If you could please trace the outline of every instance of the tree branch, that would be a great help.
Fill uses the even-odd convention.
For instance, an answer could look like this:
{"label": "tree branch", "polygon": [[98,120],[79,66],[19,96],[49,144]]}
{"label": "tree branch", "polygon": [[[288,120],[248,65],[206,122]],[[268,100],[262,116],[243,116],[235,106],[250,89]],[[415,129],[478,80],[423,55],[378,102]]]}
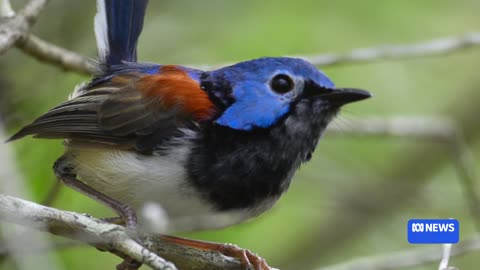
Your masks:
{"label": "tree branch", "polygon": [[360,49],[356,49],[344,54],[338,54],[332,53],[328,54],[310,55],[303,56],[298,54],[297,56],[319,66],[361,63],[383,60],[403,59],[425,57],[448,54],[454,52],[460,51],[469,48],[480,46],[480,33],[476,32],[472,32],[463,35],[448,37],[411,44],[391,45],[386,45]]}
{"label": "tree branch", "polygon": [[20,49],[24,52],[40,61],[48,63],[62,68],[68,70],[83,74],[90,75],[96,70],[92,60],[86,57],[53,44],[49,43],[34,35],[29,33],[31,27],[35,22],[37,18],[49,0],[33,0],[22,10],[16,15],[12,9],[9,0],[4,0],[1,2],[0,13],[0,55],[4,53],[9,49],[14,46]]}
{"label": "tree branch", "polygon": [[32,26],[36,21],[42,10],[43,10],[50,0],[31,0],[24,8],[24,9],[19,12],[19,15],[23,17],[27,22],[29,26]]}
{"label": "tree branch", "polygon": [[[381,255],[368,257],[358,258],[351,261],[342,263],[335,265],[320,268],[317,270],[388,270],[420,266],[425,264],[434,263],[444,259],[445,255],[443,245],[438,245],[434,246],[423,247]],[[475,235],[463,240],[459,244],[453,245],[449,254],[449,258],[480,250],[480,235]]]}
{"label": "tree branch", "polygon": [[40,13],[47,4],[49,0],[31,0],[16,16],[10,17],[12,15],[12,11],[10,7],[9,2],[3,2],[2,9],[6,14],[0,14],[0,56],[4,53],[9,49],[21,38],[25,36],[29,32],[31,27]]}
{"label": "tree branch", "polygon": [[51,43],[49,43],[34,35],[30,34],[18,40],[15,45],[25,53],[40,61],[59,67],[66,71],[71,71],[86,75],[92,75],[96,70],[93,60],[72,51],[63,48]]}
{"label": "tree branch", "polygon": [[87,243],[104,250],[114,250],[144,263],[154,269],[178,269],[164,259],[168,259],[180,268],[186,270],[190,269],[201,270],[238,270],[242,269],[240,262],[235,259],[227,257],[216,251],[206,251],[178,245],[154,236],[146,236],[143,240],[143,246],[136,242],[129,236],[124,227],[104,222],[95,218],[72,212],[59,210],[9,196],[0,194],[0,220],[27,226],[31,228],[48,232]]}
{"label": "tree branch", "polygon": [[[427,57],[443,55],[464,50],[470,48],[480,46],[480,32],[472,32],[463,35],[447,37],[421,42],[410,44],[386,45],[356,49],[346,53],[326,53],[311,55],[292,55],[291,57],[301,58],[317,66],[325,66],[338,65],[368,63],[383,60],[401,60],[411,58]],[[197,66],[201,69],[214,69],[235,63],[221,63],[223,64],[205,65]]]}

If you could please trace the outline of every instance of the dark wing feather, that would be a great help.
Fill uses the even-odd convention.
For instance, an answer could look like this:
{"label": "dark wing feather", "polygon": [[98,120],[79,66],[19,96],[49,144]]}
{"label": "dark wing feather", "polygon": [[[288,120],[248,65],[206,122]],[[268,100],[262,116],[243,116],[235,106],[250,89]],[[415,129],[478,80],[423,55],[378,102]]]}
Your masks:
{"label": "dark wing feather", "polygon": [[[152,80],[148,77],[159,76],[138,73],[134,74],[130,73],[123,75],[118,75],[111,80],[82,91],[80,95],[54,108],[31,123],[12,136],[9,141],[15,140],[28,135],[40,138],[61,138],[79,141],[133,147],[142,151],[148,151],[156,142],[160,142],[167,136],[171,136],[181,128],[198,119],[181,104],[165,103],[165,100],[172,100],[172,96],[176,95],[176,89],[171,86],[173,81],[183,79],[177,76],[169,76],[170,81],[163,79],[160,84],[158,79]],[[194,96],[204,92],[199,89],[191,89]],[[145,78],[149,86],[149,95],[145,90]],[[150,83],[158,83],[152,87]]]}
{"label": "dark wing feather", "polygon": [[150,133],[155,127],[153,124],[163,121],[170,121],[178,115],[173,108],[165,108],[159,112],[158,105],[159,102],[155,99],[145,98],[141,92],[134,90],[132,92],[131,87],[125,87],[114,93],[99,106],[98,115],[99,124],[104,130],[108,131],[117,136],[126,136],[130,134],[142,135]]}
{"label": "dark wing feather", "polygon": [[[86,141],[98,141],[102,143],[115,144],[127,142],[129,138],[119,138],[110,132],[106,132],[98,123],[98,110],[101,104],[107,100],[109,95],[104,94],[106,90],[112,93],[117,90],[112,87],[100,87],[89,90],[86,95],[81,95],[57,106],[38,118],[32,123],[24,127],[9,139],[10,142],[28,135],[32,135],[37,138],[53,138],[78,139]],[[99,95],[96,94],[97,90],[103,93]]]}

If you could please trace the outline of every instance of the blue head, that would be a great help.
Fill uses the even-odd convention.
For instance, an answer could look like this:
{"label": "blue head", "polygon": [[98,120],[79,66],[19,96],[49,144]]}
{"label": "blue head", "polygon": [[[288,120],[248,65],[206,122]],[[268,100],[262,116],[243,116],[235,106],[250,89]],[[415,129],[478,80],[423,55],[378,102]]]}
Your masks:
{"label": "blue head", "polygon": [[338,111],[341,105],[366,98],[370,96],[368,92],[361,90],[335,88],[334,83],[324,74],[311,64],[301,59],[281,57],[283,58],[262,58],[244,62],[206,73],[202,79],[202,87],[209,92],[211,99],[222,109],[222,113],[216,120],[217,124],[239,130],[249,130],[257,128],[269,128],[296,110],[298,106],[305,107],[305,102],[309,103],[310,113],[315,113],[317,117],[330,117]]}

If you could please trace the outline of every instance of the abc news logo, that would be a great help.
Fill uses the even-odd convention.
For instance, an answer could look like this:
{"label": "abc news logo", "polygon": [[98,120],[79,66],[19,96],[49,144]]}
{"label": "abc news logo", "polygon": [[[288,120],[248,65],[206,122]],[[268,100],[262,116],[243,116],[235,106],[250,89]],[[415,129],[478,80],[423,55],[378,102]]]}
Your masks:
{"label": "abc news logo", "polygon": [[411,226],[411,231],[414,232],[455,232],[455,224],[453,223],[446,224],[444,223],[412,223]]}
{"label": "abc news logo", "polygon": [[414,244],[451,244],[459,242],[459,233],[460,229],[458,220],[452,219],[410,219],[407,225],[407,234],[408,242]]}

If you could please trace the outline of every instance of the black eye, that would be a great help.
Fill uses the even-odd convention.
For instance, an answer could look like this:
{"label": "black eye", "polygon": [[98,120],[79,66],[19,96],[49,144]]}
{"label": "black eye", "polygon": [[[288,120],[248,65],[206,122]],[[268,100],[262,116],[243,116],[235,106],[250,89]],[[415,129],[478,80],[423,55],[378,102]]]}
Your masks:
{"label": "black eye", "polygon": [[271,88],[276,92],[282,94],[283,94],[292,90],[293,90],[294,86],[294,82],[291,77],[288,76],[283,74],[280,74],[273,77],[270,83]]}

